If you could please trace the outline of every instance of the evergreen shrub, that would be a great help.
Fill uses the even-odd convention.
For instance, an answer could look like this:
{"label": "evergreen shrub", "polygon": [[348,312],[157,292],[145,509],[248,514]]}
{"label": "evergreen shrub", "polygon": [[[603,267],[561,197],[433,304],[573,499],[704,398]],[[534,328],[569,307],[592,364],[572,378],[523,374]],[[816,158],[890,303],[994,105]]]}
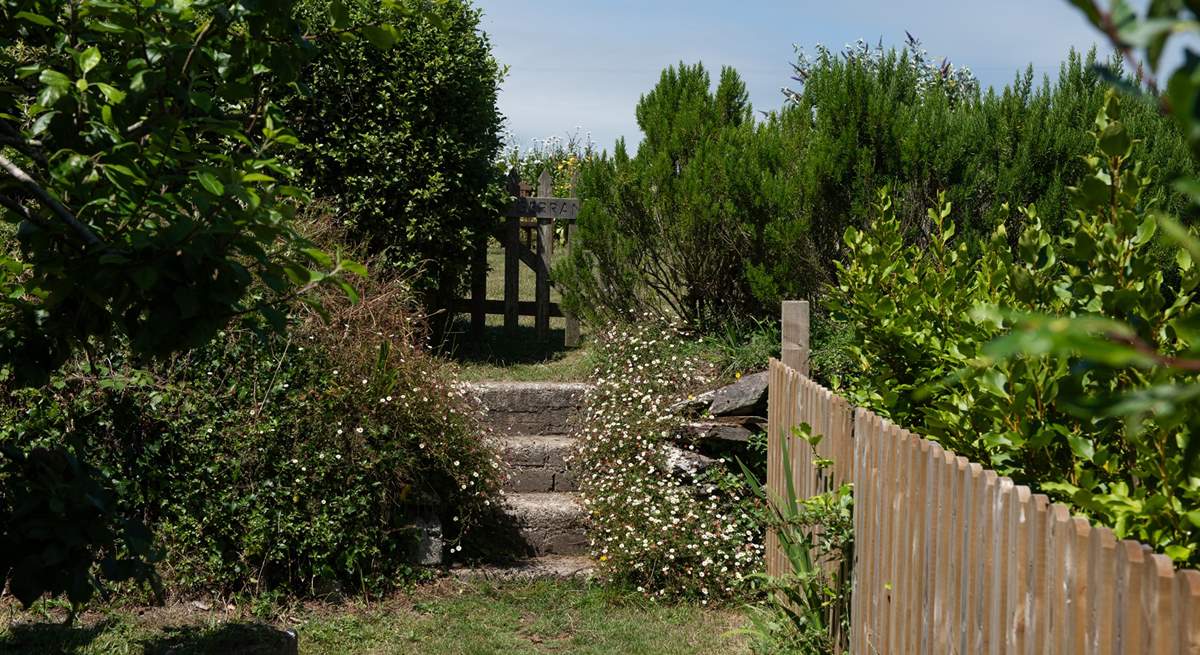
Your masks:
{"label": "evergreen shrub", "polygon": [[[839,53],[820,48],[812,58],[801,53],[795,68],[801,87],[788,93],[785,107],[754,123],[742,84],[733,70],[724,70],[715,91],[702,65],[670,68],[639,104],[637,116],[644,138],[633,157],[619,141],[614,152],[583,164],[579,191],[584,202],[573,256],[559,271],[567,300],[582,316],[605,320],[632,309],[683,319],[689,325],[709,332],[724,321],[750,317],[775,319],[780,299],[817,297],[836,276],[836,265],[848,254],[841,237],[847,227],[870,230],[877,189],[886,185],[905,240],[928,244],[924,211],[942,194],[957,208],[951,219],[961,234],[983,244],[1001,223],[1014,235],[1024,219],[1003,207],[1036,204],[1044,227],[1057,235],[1065,231],[1072,213],[1067,185],[1087,173],[1085,157],[1093,147],[1089,129],[1108,88],[1094,55],[1069,54],[1053,83],[1047,78],[1038,85],[1029,69],[1002,90],[981,91],[968,70],[933,64],[915,42],[897,53],[859,44]],[[1191,223],[1196,213],[1171,186],[1172,180],[1196,172],[1179,130],[1149,99],[1129,99],[1123,108],[1123,122],[1140,137],[1132,154],[1155,174],[1145,196]],[[1169,267],[1171,254],[1155,245],[1158,259]]]}

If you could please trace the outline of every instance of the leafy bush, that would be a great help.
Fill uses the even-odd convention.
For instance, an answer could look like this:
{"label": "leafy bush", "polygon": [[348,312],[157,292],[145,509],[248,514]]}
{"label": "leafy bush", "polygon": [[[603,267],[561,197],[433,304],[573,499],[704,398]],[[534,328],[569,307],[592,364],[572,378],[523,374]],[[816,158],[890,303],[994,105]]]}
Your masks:
{"label": "leafy bush", "polygon": [[[1131,359],[1153,365],[1146,351],[1171,355],[1186,352],[1196,337],[1194,291],[1200,275],[1187,252],[1181,253],[1174,270],[1164,271],[1153,244],[1157,226],[1151,172],[1132,158],[1137,146],[1120,116],[1122,107],[1111,93],[1093,129],[1094,153],[1084,161],[1089,172],[1069,191],[1075,213],[1056,230],[1044,225],[1040,207],[1028,206],[996,231],[980,259],[965,237],[957,237],[947,200],[928,212],[923,228],[929,242],[923,246],[906,241],[902,222],[886,191],[881,194],[871,231],[846,230],[845,241],[849,256],[833,295],[835,313],[852,327],[855,337],[851,352],[860,370],[847,381],[850,400],[939,440],[953,450],[1073,504],[1125,536],[1154,545],[1179,562],[1200,562],[1200,486],[1186,467],[1184,453],[1193,439],[1194,407],[1154,406],[1140,431],[1128,431],[1119,411],[1098,410],[1116,396],[1195,378],[1193,374],[1158,367],[1126,368]],[[1077,317],[1114,336],[1141,347],[1044,358],[1055,333],[1066,331],[1066,321],[1046,323],[1040,332],[1019,331],[985,350],[985,345],[1019,324],[1022,312]],[[1010,349],[1015,338],[1033,356],[991,357]]]}
{"label": "leafy bush", "polygon": [[0,423],[0,444],[25,450],[62,442],[97,466],[124,516],[144,520],[162,553],[160,571],[171,589],[180,592],[260,591],[277,589],[319,594],[337,587],[375,592],[413,578],[414,521],[439,512],[451,540],[488,506],[498,491],[501,470],[465,395],[439,362],[420,349],[422,334],[407,279],[377,277],[358,285],[361,304],[326,297],[330,323],[299,309],[292,316],[290,334],[229,328],[213,344],[147,368],[120,352],[105,354],[103,361],[76,360],[45,389],[7,390]]}
{"label": "leafy bush", "polygon": [[[0,17],[0,216],[18,237],[0,255],[0,377],[6,385],[41,385],[81,350],[91,364],[101,346],[120,341],[140,360],[198,346],[239,317],[264,317],[280,328],[284,322],[277,306],[326,282],[347,285],[341,274],[360,269],[312,248],[292,225],[295,203],[306,195],[290,183],[295,171],[279,157],[297,142],[276,107],[265,101],[274,87],[294,81],[318,42],[333,36],[329,30],[311,31],[294,17],[295,0],[230,4],[219,0],[122,2],[38,0],[1,0]],[[5,451],[0,499],[0,572],[26,604],[45,593],[65,593],[75,606],[91,597],[98,580],[146,571],[136,560],[144,540],[119,524],[107,496],[77,496],[97,486],[92,465],[43,440],[45,451]],[[360,31],[389,36],[396,28],[383,22],[366,26],[345,22],[338,35],[352,42]],[[41,550],[41,557],[20,557]]]}
{"label": "leafy bush", "polygon": [[20,248],[3,261],[4,330],[0,332],[0,354],[12,373],[36,384],[91,338],[122,336],[140,353],[157,355],[202,343],[218,329],[262,300],[246,298],[255,277],[268,289],[283,293],[324,278],[325,259],[309,256],[290,222],[298,190],[286,184],[293,172],[276,156],[296,142],[281,126],[283,117],[251,102],[272,78],[285,82],[294,77],[307,52],[291,36],[303,28],[290,18],[292,2],[275,0],[235,14],[205,2],[182,5],[157,1],[144,6],[90,1],[79,6],[57,2],[9,0],[0,5],[0,72],[5,80],[0,95],[6,113],[0,119],[4,147],[0,197],[4,220],[19,227]]}
{"label": "leafy bush", "polygon": [[[351,22],[396,24],[396,32],[379,36],[391,47],[383,54],[362,41],[334,41],[324,46],[300,79],[301,93],[278,98],[301,144],[290,159],[314,194],[331,205],[356,237],[384,257],[381,262],[405,274],[421,271],[413,280],[418,291],[432,293],[441,285],[450,293],[463,281],[474,239],[494,226],[501,189],[493,162],[499,153],[501,117],[495,106],[501,71],[491,54],[488,39],[479,28],[480,11],[465,0],[439,2],[423,14],[412,15],[409,2],[389,8],[386,3],[358,0],[345,4]],[[302,0],[299,12],[317,24],[330,21],[330,8],[343,4],[329,0]]]}
{"label": "leafy bush", "polygon": [[585,400],[576,462],[582,473],[582,497],[592,519],[591,543],[603,578],[628,581],[649,597],[686,596],[704,601],[728,598],[745,588],[748,575],[760,566],[763,551],[755,501],[745,483],[723,462],[691,479],[674,469],[669,461],[696,446],[674,442],[682,421],[667,409],[702,384],[708,375],[700,360],[678,355],[684,345],[679,334],[647,317],[632,325],[614,327],[596,336],[596,385]]}

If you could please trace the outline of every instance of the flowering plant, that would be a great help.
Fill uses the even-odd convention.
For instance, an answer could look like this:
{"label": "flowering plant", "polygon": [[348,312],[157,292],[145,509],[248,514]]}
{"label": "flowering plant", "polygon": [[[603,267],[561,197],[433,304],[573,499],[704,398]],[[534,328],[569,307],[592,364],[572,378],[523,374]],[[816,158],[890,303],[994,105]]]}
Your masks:
{"label": "flowering plant", "polygon": [[713,370],[699,358],[685,356],[685,334],[642,316],[642,321],[611,328],[598,334],[594,389],[586,398],[576,461],[582,472],[582,496],[592,520],[591,544],[603,579],[628,581],[649,597],[681,596],[701,599],[701,603],[732,597],[747,586],[749,575],[761,566],[763,549],[756,501],[739,475],[734,475],[728,462],[718,462],[703,471],[689,475],[670,463],[682,452],[694,452],[696,444],[676,437],[683,422],[670,408],[712,379]]}

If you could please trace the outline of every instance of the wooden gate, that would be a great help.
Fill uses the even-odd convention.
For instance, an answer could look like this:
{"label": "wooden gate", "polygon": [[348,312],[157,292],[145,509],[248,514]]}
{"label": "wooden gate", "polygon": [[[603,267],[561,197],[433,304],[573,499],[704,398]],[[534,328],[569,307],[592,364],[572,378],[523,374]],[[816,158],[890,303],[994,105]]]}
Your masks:
{"label": "wooden gate", "polygon": [[[520,316],[534,316],[536,337],[542,341],[549,338],[551,317],[565,317],[565,346],[576,347],[580,340],[579,321],[550,300],[550,290],[554,283],[550,276],[551,263],[559,224],[564,228],[559,235],[568,255],[574,239],[575,225],[580,203],[577,198],[553,198],[553,181],[549,171],[543,170],[539,177],[536,191],[520,181],[519,173],[513,168],[508,175],[508,191],[516,198],[504,211],[504,225],[493,234],[504,248],[504,276],[503,299],[487,299],[488,242],[486,238],[476,242],[471,270],[471,298],[455,303],[460,311],[468,311],[471,316],[471,333],[477,339],[482,337],[487,314],[503,315],[505,332],[510,336],[516,333]],[[520,265],[531,267],[535,274],[535,298],[532,302],[520,300]],[[523,243],[522,232],[527,236]],[[571,193],[575,186],[572,180]]]}

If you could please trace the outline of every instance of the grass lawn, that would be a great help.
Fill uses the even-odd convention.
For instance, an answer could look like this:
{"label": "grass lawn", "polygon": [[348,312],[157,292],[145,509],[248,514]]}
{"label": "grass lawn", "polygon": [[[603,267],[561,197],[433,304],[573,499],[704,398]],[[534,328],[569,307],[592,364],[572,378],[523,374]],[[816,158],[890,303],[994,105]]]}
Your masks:
{"label": "grass lawn", "polygon": [[651,603],[638,596],[577,582],[551,581],[500,583],[443,581],[376,603],[345,605],[314,604],[273,610],[262,620],[243,608],[202,610],[191,603],[151,609],[111,609],[88,612],[70,629],[54,623],[55,612],[23,612],[9,607],[9,618],[0,634],[0,653],[172,653],[265,653],[276,634],[265,625],[296,631],[300,653],[466,655],[567,653],[648,655],[733,654],[748,652],[741,637],[727,634],[743,624],[737,611]]}
{"label": "grass lawn", "polygon": [[[474,341],[469,334],[469,316],[460,314],[442,349],[458,364],[460,378],[469,381],[492,380],[537,381],[578,381],[587,379],[590,369],[587,359],[588,343],[585,331],[583,347],[567,349],[563,346],[565,323],[564,318],[550,318],[551,335],[547,342],[539,342],[535,336],[534,317],[521,317],[518,335],[510,337],[504,334],[502,315],[488,315],[483,341]],[[488,299],[503,299],[503,279],[504,251],[494,240],[489,249]],[[535,274],[528,266],[520,265],[520,300],[535,300]],[[551,286],[551,302],[561,302],[561,293]]]}

